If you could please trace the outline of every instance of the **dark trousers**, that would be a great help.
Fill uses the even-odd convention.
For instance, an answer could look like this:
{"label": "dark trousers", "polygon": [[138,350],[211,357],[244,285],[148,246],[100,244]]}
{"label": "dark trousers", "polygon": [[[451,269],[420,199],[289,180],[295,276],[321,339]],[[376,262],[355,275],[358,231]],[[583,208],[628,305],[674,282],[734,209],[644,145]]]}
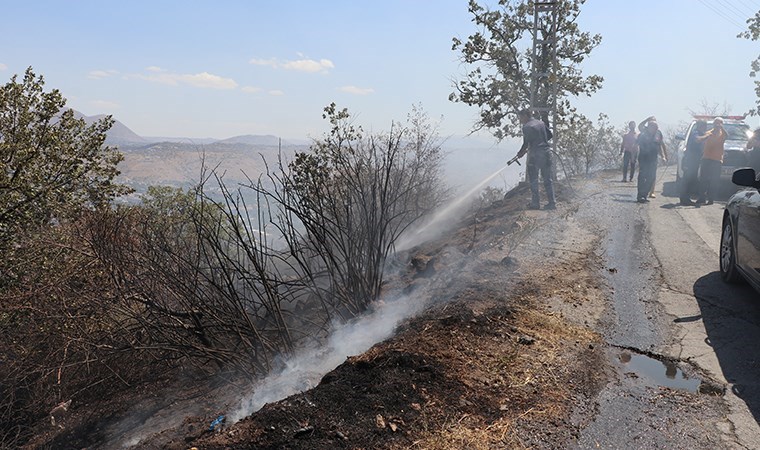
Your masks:
{"label": "dark trousers", "polygon": [[692,195],[698,195],[701,191],[699,179],[699,169],[700,163],[699,159],[684,157],[682,162],[683,174],[681,181],[681,187],[680,200],[683,202],[689,202]]}
{"label": "dark trousers", "polygon": [[702,159],[700,167],[700,194],[698,200],[705,201],[703,200],[711,201],[715,198],[717,191],[720,174],[722,165],[721,161],[706,159]]}
{"label": "dark trousers", "polygon": [[655,183],[657,166],[657,157],[652,158],[639,158],[639,172],[637,184],[637,200],[646,199],[651,191]]}
{"label": "dark trousers", "polygon": [[550,151],[540,150],[529,152],[526,167],[527,177],[529,181],[532,197],[531,205],[535,206],[539,206],[539,172],[543,182],[548,204],[555,204],[555,196],[553,186],[551,156]]}
{"label": "dark trousers", "polygon": [[[635,172],[636,166],[636,157],[631,152],[625,151],[623,161],[623,181],[632,180]],[[628,178],[628,170],[630,166],[630,178]]]}

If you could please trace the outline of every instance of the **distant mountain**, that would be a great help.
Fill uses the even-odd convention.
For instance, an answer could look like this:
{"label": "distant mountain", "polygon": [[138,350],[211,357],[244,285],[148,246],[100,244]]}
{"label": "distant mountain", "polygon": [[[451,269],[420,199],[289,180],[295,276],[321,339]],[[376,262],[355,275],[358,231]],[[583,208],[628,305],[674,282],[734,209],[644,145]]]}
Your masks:
{"label": "distant mountain", "polygon": [[277,146],[280,142],[280,138],[272,135],[240,135],[217,141],[220,143],[227,144],[240,144],[260,146]]}
{"label": "distant mountain", "polygon": [[203,145],[212,143],[220,141],[219,139],[213,138],[197,138],[175,137],[167,137],[147,136],[142,137],[152,143],[166,142],[173,143],[184,143],[198,145]]}
{"label": "distant mountain", "polygon": [[[149,144],[151,142],[135,133],[125,125],[118,120],[114,120],[114,123],[110,130],[107,132],[106,145],[117,146],[136,146]],[[87,124],[92,124],[106,117],[106,115],[85,116],[85,115],[73,109],[75,117],[84,119]]]}

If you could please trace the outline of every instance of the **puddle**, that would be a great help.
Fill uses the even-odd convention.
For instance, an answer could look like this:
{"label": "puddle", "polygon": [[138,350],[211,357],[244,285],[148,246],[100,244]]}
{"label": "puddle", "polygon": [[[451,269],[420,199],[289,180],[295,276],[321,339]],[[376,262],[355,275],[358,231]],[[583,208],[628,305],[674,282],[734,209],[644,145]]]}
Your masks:
{"label": "puddle", "polygon": [[690,378],[680,369],[676,363],[668,361],[661,361],[648,356],[625,351],[618,354],[618,360],[621,364],[623,372],[627,374],[632,373],[645,381],[652,382],[657,386],[697,393],[701,380],[697,378]]}

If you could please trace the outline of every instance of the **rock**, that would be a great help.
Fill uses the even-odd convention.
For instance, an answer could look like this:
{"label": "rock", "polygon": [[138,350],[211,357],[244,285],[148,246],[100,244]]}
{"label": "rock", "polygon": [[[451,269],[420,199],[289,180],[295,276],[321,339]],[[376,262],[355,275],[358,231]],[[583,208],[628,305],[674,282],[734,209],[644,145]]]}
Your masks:
{"label": "rock", "polygon": [[535,340],[534,338],[525,335],[518,337],[518,343],[524,345],[530,345],[534,344]]}

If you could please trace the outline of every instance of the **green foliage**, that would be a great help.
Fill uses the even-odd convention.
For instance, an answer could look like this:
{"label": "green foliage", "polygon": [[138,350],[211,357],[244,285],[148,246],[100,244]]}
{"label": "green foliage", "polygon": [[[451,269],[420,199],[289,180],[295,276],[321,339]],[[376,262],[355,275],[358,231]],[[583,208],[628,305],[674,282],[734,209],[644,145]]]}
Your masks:
{"label": "green foliage", "polygon": [[559,135],[557,144],[561,158],[569,175],[583,174],[587,175],[595,169],[617,167],[619,160],[620,139],[624,132],[616,130],[609,122],[609,118],[601,113],[595,122],[580,114],[575,113],[569,117],[564,133]]}
{"label": "green foliage", "polygon": [[[519,135],[520,129],[516,114],[521,109],[530,105],[531,78],[532,32],[534,26],[533,1],[499,0],[500,9],[493,11],[473,0],[469,1],[469,10],[473,16],[473,22],[482,29],[464,41],[454,38],[452,50],[460,52],[462,63],[475,66],[466,77],[455,85],[455,91],[449,97],[451,101],[460,102],[480,108],[480,117],[474,126],[474,130],[489,129],[497,139]],[[558,3],[556,36],[558,40],[556,70],[552,76],[543,79],[538,86],[537,103],[543,105],[557,104],[557,122],[562,122],[574,112],[567,96],[589,95],[600,89],[603,78],[596,75],[584,76],[579,68],[580,64],[601,41],[601,36],[580,31],[577,22],[581,6],[586,0],[566,0]],[[537,72],[551,72],[551,60],[547,57],[539,59]],[[540,23],[539,34],[542,39],[547,39],[551,33],[547,23]],[[548,43],[544,43],[539,53],[543,55],[549,55]]]}
{"label": "green foliage", "polygon": [[[760,10],[755,15],[747,20],[748,25],[748,29],[737,36],[739,37],[755,41],[760,40]],[[755,108],[749,111],[750,114],[755,115],[760,115],[760,81],[755,81],[755,91],[757,98]],[[760,69],[760,55],[755,60],[751,62],[751,66],[750,77],[756,78]]]}
{"label": "green foliage", "polygon": [[127,188],[113,183],[114,177],[118,175],[117,165],[124,157],[114,149],[103,145],[108,131],[114,122],[109,116],[89,126],[81,119],[76,119],[72,109],[63,110],[66,101],[58,90],[43,92],[44,80],[29,68],[20,82],[15,74],[0,90],[0,245],[8,242],[17,231],[44,224],[53,219],[61,220],[71,217],[84,207],[98,207],[106,204],[114,197],[128,192]]}

